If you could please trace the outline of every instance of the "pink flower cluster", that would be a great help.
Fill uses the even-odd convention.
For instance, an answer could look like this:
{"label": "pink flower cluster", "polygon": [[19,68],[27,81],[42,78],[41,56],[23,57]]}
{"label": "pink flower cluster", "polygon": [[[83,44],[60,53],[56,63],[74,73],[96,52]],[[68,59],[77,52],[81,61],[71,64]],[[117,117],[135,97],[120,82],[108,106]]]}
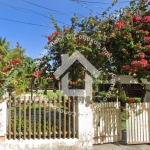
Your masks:
{"label": "pink flower cluster", "polygon": [[146,37],[145,36],[144,41],[150,41],[150,36]]}
{"label": "pink flower cluster", "polygon": [[130,68],[130,66],[128,65],[124,65],[122,68],[126,70],[129,70]]}
{"label": "pink flower cluster", "polygon": [[150,45],[146,45],[147,48],[150,49]]}
{"label": "pink flower cluster", "polygon": [[140,21],[142,19],[138,16],[134,16],[132,17],[133,21]]}
{"label": "pink flower cluster", "polygon": [[142,30],[141,31],[142,34],[145,34],[149,31]]}
{"label": "pink flower cluster", "polygon": [[34,72],[34,76],[37,78],[43,73],[39,71],[35,71],[37,72]]}
{"label": "pink flower cluster", "polygon": [[115,23],[115,28],[119,28],[118,29],[122,28],[125,24],[125,22],[123,21],[119,21]]}
{"label": "pink flower cluster", "polygon": [[143,18],[143,21],[146,22],[150,22],[150,16],[147,16]]}
{"label": "pink flower cluster", "polygon": [[[145,58],[144,60],[145,56],[145,53],[141,52],[140,52],[138,56],[142,59],[140,60],[133,60],[131,63],[132,66],[134,67],[138,67],[142,68],[147,67],[148,63],[148,62]],[[136,72],[137,70],[133,68],[129,65],[124,65],[122,68],[128,71],[132,72]]]}
{"label": "pink flower cluster", "polygon": [[148,65],[148,61],[144,59],[139,60],[141,61],[137,60],[135,60],[130,63],[135,67],[142,67],[142,68],[147,66]]}
{"label": "pink flower cluster", "polygon": [[145,59],[145,53],[141,52],[140,52],[138,56],[143,59],[144,57]]}
{"label": "pink flower cluster", "polygon": [[52,35],[47,37],[50,42],[53,38],[53,35],[59,35],[60,33],[61,32],[57,31],[52,34]]}
{"label": "pink flower cluster", "polygon": [[150,22],[150,16],[146,16],[142,19],[137,15],[136,15],[132,17],[132,20],[137,22],[138,21]]}

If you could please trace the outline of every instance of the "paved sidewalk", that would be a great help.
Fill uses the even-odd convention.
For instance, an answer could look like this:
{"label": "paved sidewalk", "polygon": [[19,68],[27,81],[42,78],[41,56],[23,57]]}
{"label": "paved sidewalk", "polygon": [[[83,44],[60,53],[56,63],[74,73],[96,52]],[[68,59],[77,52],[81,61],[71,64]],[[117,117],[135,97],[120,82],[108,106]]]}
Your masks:
{"label": "paved sidewalk", "polygon": [[122,142],[118,143],[114,143],[106,144],[102,144],[94,145],[92,149],[93,150],[150,150],[150,144],[146,144],[136,145],[127,145],[124,143],[120,143]]}
{"label": "paved sidewalk", "polygon": [[66,145],[59,147],[55,148],[51,148],[44,145],[44,144],[42,145],[38,148],[30,148],[27,146],[26,145],[23,149],[23,147],[19,147],[15,145],[8,145],[5,147],[1,142],[0,145],[0,150],[150,150],[150,144],[146,144],[134,145],[126,145],[125,143],[121,142],[115,142],[117,143],[101,144],[93,145],[93,147],[81,148],[78,147],[78,145],[73,146],[73,147],[71,146],[67,147]]}

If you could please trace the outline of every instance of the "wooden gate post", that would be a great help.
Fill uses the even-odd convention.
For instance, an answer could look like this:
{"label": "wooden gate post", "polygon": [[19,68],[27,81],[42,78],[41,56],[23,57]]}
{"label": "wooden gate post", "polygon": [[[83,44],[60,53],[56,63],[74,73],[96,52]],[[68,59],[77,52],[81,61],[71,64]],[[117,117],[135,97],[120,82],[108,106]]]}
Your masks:
{"label": "wooden gate post", "polygon": [[6,122],[7,119],[7,115],[6,117],[7,111],[7,102],[5,101],[3,102],[1,102],[0,105],[0,141],[5,141],[6,139],[7,129],[7,125],[6,127],[7,121]]}
{"label": "wooden gate post", "polygon": [[90,103],[90,97],[77,97],[78,101],[78,129],[79,137],[80,147],[89,147],[93,145],[93,121],[92,123],[93,119],[93,115],[91,107],[89,101]]}

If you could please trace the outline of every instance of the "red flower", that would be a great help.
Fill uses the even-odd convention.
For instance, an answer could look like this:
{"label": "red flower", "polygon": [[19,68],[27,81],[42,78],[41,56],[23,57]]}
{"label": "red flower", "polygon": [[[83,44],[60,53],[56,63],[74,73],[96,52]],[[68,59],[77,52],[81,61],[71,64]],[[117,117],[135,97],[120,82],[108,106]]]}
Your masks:
{"label": "red flower", "polygon": [[12,66],[6,66],[3,68],[3,72],[5,72],[5,73],[11,70]]}
{"label": "red flower", "polygon": [[135,60],[130,63],[135,67],[141,66],[140,67],[143,65],[140,63],[140,61]]}
{"label": "red flower", "polygon": [[150,16],[147,16],[143,18],[143,21],[146,22],[150,22]]}
{"label": "red flower", "polygon": [[115,23],[115,28],[119,28],[118,29],[122,28],[125,24],[125,22],[123,21],[119,21]]}
{"label": "red flower", "polygon": [[16,60],[11,60],[9,61],[11,65],[17,65],[22,63],[22,60],[19,58],[14,59]]}
{"label": "red flower", "polygon": [[138,16],[134,16],[132,17],[133,21],[140,21],[142,19]]}
{"label": "red flower", "polygon": [[23,61],[19,58],[16,58],[15,60],[16,64],[21,64],[22,62]]}
{"label": "red flower", "polygon": [[139,53],[139,57],[143,58],[141,59],[145,58],[145,53],[141,52]]}
{"label": "red flower", "polygon": [[110,52],[101,52],[100,55],[110,55]]}
{"label": "red flower", "polygon": [[130,98],[129,97],[128,102],[134,102],[135,101],[134,98]]}
{"label": "red flower", "polygon": [[139,60],[141,61],[136,60],[131,62],[131,64],[135,67],[146,67],[148,65],[148,61],[144,59]]}
{"label": "red flower", "polygon": [[95,23],[98,23],[98,21],[96,20],[92,21]]}
{"label": "red flower", "polygon": [[141,30],[141,33],[145,34],[145,33],[149,31]]}
{"label": "red flower", "polygon": [[34,72],[34,76],[37,77],[38,77],[43,73],[39,71],[35,71],[37,72]]}
{"label": "red flower", "polygon": [[52,40],[52,36],[48,36],[48,40],[51,41]]}
{"label": "red flower", "polygon": [[125,54],[128,55],[129,55],[128,51],[126,51]]}
{"label": "red flower", "polygon": [[147,48],[150,49],[150,45],[146,45]]}
{"label": "red flower", "polygon": [[91,106],[93,103],[93,101],[90,101]]}
{"label": "red flower", "polygon": [[61,33],[58,31],[57,31],[53,34],[58,35]]}
{"label": "red flower", "polygon": [[128,70],[130,69],[130,66],[128,65],[126,65],[121,68]]}
{"label": "red flower", "polygon": [[144,40],[145,41],[150,41],[150,35],[149,37],[145,37]]}
{"label": "red flower", "polygon": [[144,59],[141,59],[142,64],[143,62],[143,64],[145,68],[148,64],[148,61]]}
{"label": "red flower", "polygon": [[9,61],[11,65],[16,65],[16,62],[13,60],[11,60]]}
{"label": "red flower", "polygon": [[131,68],[130,71],[130,72],[134,73],[135,71],[135,70]]}

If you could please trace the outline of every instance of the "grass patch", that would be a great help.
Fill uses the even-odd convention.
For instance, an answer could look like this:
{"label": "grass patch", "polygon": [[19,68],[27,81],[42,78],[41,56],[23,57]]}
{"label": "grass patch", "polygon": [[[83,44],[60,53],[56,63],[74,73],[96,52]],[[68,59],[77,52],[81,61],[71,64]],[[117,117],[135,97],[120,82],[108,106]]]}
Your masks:
{"label": "grass patch", "polygon": [[121,113],[121,126],[122,130],[126,130],[126,111],[124,109]]}

